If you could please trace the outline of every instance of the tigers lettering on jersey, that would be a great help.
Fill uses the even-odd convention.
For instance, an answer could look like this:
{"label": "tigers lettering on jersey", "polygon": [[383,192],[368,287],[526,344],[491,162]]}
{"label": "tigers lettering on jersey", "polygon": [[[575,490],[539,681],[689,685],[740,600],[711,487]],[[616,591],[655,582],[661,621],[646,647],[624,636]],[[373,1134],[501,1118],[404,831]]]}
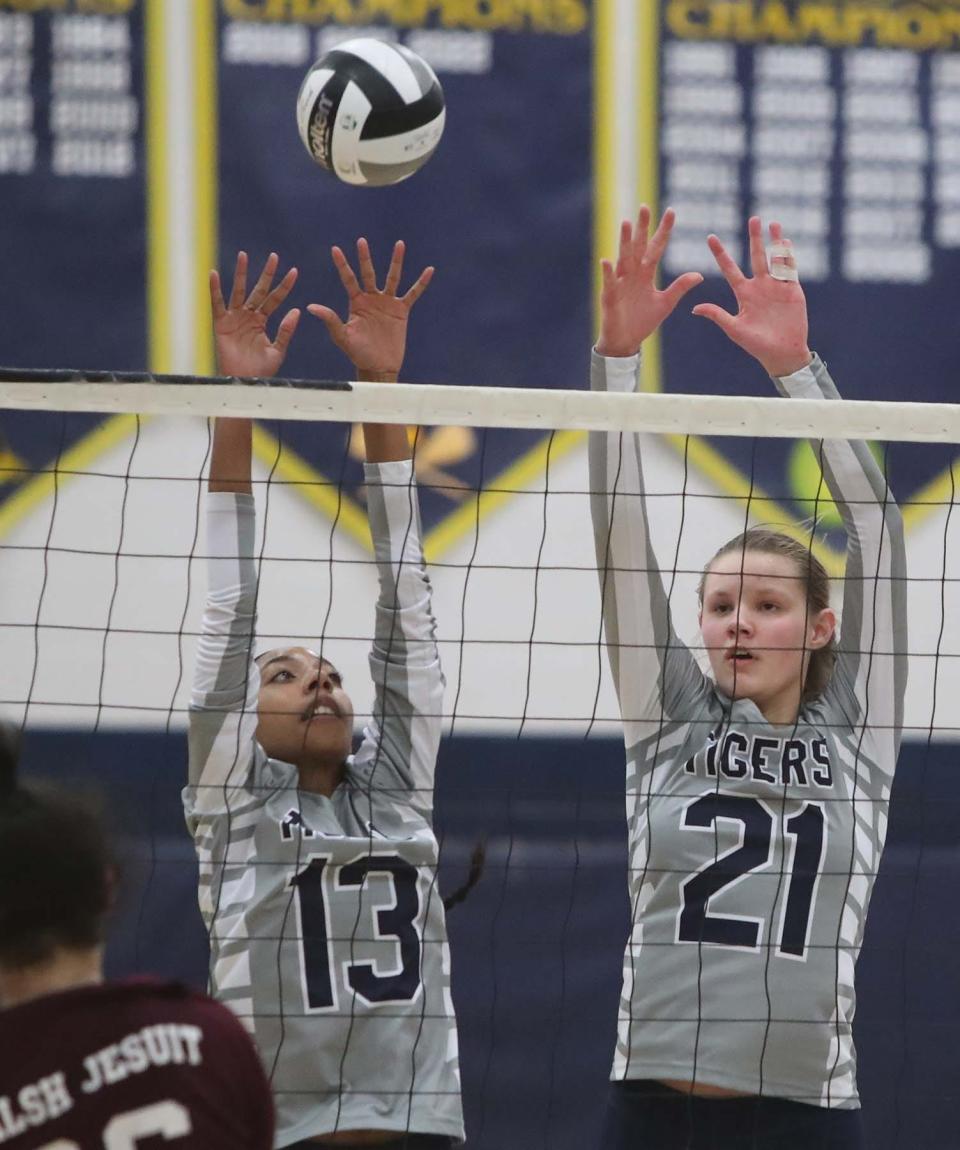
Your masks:
{"label": "tigers lettering on jersey", "polygon": [[826,740],[819,736],[812,738],[782,738],[769,735],[748,735],[740,731],[717,728],[710,732],[705,746],[687,760],[684,767],[685,773],[708,778],[720,778],[731,781],[757,781],[786,786],[814,787],[822,789],[832,789],[834,781]]}

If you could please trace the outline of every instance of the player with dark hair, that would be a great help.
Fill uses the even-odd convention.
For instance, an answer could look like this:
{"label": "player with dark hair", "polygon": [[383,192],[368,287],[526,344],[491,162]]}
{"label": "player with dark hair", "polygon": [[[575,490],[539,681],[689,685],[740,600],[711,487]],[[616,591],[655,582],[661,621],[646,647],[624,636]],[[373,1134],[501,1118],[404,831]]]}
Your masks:
{"label": "player with dark hair", "polygon": [[[211,937],[211,990],[245,1021],[259,1048],[274,1090],[278,1116],[277,1144],[433,1148],[463,1139],[459,1070],[444,911],[437,885],[438,845],[432,829],[433,781],[440,736],[444,685],[421,543],[418,500],[406,427],[365,425],[368,510],[380,587],[370,661],[374,700],[360,745],[352,754],[354,709],[333,662],[302,645],[253,654],[258,587],[254,558],[255,506],[252,494],[250,421],[216,420],[207,500],[209,585],[190,710],[190,767],[183,803],[200,859],[200,905]],[[383,291],[379,290],[367,242],[358,241],[360,283],[340,249],[333,248],[334,262],[350,299],[346,324],[328,308],[310,305],[364,380],[395,381],[403,361],[409,312],[432,278],[429,268],[399,297],[404,246],[396,244]],[[247,257],[239,254],[229,302],[224,300],[217,272],[210,279],[219,370],[231,376],[270,376],[278,371],[300,318],[297,308],[287,312],[271,342],[266,324],[294,287],[295,268],[273,286],[279,260],[273,254],[247,297]]]}
{"label": "player with dark hair", "polygon": [[[854,970],[885,833],[889,798],[901,734],[906,671],[905,554],[901,516],[866,443],[829,440],[814,445],[830,492],[840,511],[848,539],[840,640],[825,572],[806,547],[777,532],[747,530],[711,558],[699,586],[700,629],[713,677],[704,674],[672,628],[670,606],[650,540],[643,474],[644,436],[594,435],[590,442],[591,488],[607,647],[622,714],[626,747],[633,927],[624,958],[624,980],[604,1148],[658,1150],[853,1150],[862,1144],[853,1038]],[[749,224],[752,277],[745,276],[715,236],[708,243],[738,302],[738,315],[706,303],[695,308],[761,363],[783,394],[797,401],[838,397],[824,363],[808,350],[806,305],[789,244],[774,223],[769,263],[758,218]],[[643,208],[636,229],[624,223],[616,267],[604,260],[601,333],[592,364],[593,389],[630,392],[637,387],[640,346],[701,277],[692,272],[658,292],[655,274],[674,221],[670,211],[649,239],[650,212]]]}
{"label": "player with dark hair", "polygon": [[103,982],[104,925],[112,902],[116,868],[97,817],[82,803],[57,792],[23,787],[16,782],[16,736],[9,730],[0,731],[0,1145],[16,1150],[129,1150],[159,1138],[176,1150],[269,1150],[273,1142],[273,1108],[269,1088],[253,1045],[236,1018],[219,1004],[178,984],[149,979]]}

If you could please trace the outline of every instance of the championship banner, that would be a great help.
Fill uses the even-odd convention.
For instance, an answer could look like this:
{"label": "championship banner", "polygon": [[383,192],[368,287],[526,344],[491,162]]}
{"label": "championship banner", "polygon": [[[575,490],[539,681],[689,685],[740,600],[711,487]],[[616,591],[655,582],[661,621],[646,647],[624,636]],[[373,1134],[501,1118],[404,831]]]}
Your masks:
{"label": "championship banner", "polygon": [[[4,216],[0,239],[3,266],[1,356],[4,365],[143,368],[147,358],[147,209],[144,134],[144,21],[141,0],[0,1],[0,198]],[[129,421],[86,416],[55,417],[6,410],[0,418],[0,533],[12,513],[11,501],[35,472],[51,465],[58,457],[80,467],[129,430]]]}
{"label": "championship banner", "polygon": [[[291,304],[322,302],[343,310],[344,295],[328,256],[334,242],[353,255],[356,236],[366,235],[383,270],[395,238],[407,241],[406,284],[428,263],[438,267],[434,282],[414,313],[404,378],[416,382],[583,388],[595,285],[596,219],[610,217],[609,126],[649,122],[650,145],[640,158],[635,197],[672,205],[679,217],[664,276],[699,268],[709,277],[693,298],[732,302],[703,242],[715,230],[741,260],[747,215],[778,218],[794,242],[810,307],[812,344],[827,360],[846,398],[953,400],[951,277],[960,267],[960,5],[809,0],[652,0],[635,10],[634,99],[623,99],[608,82],[613,60],[624,57],[613,1],[434,0],[428,5],[366,0],[195,0],[199,28],[209,11],[210,34],[192,47],[205,78],[195,120],[216,112],[194,158],[201,229],[218,238],[220,269],[228,276],[238,247],[249,251],[254,269],[272,249],[302,270]],[[164,251],[147,212],[162,195],[148,182],[149,154],[163,154],[164,128],[159,99],[146,108],[144,55],[150,53],[152,85],[165,58],[146,25],[167,12],[157,0],[0,0],[0,191],[5,209],[6,315],[0,361],[28,366],[159,368],[147,332],[163,322],[164,303],[149,302],[147,250]],[[436,155],[412,179],[391,188],[358,188],[340,184],[311,161],[297,134],[297,89],[311,63],[338,42],[372,34],[405,44],[431,62],[445,90],[448,124]],[[435,559],[493,507],[535,477],[577,437],[424,428],[418,445],[429,553]],[[751,514],[768,523],[816,520],[828,551],[837,552],[836,515],[820,497],[817,461],[804,443],[786,451],[729,440],[690,440],[687,456],[723,494],[750,500]],[[256,448],[274,475],[365,540],[359,432],[336,427],[261,427]],[[769,395],[770,384],[720,333],[682,307],[646,349],[647,385],[675,391]],[[25,475],[60,458],[83,465],[130,428],[121,421],[3,414],[0,532]],[[881,453],[909,525],[950,493],[952,450],[897,445]],[[306,315],[284,370],[291,376],[338,378],[351,372],[317,321]],[[201,318],[204,267],[198,242],[194,270]]]}
{"label": "championship banner", "polygon": [[[221,265],[226,276],[239,247],[250,252],[253,271],[273,249],[302,272],[290,304],[326,303],[345,315],[345,294],[330,261],[330,246],[337,243],[355,263],[357,236],[367,236],[382,278],[395,240],[406,241],[405,286],[429,263],[437,268],[434,281],[412,314],[404,379],[413,382],[556,388],[584,386],[591,335],[592,44],[589,0],[550,0],[540,3],[445,0],[296,4],[222,0],[219,29],[219,188]],[[408,46],[434,67],[445,93],[447,125],[437,152],[413,178],[391,187],[355,187],[340,183],[311,160],[298,135],[295,111],[299,85],[313,61],[340,42],[358,36],[377,36]],[[427,427],[421,432],[416,450],[428,554],[434,558],[477,523],[476,490],[484,490],[481,513],[546,466],[547,441],[536,433]],[[285,481],[365,541],[360,435],[332,425],[288,426],[282,430],[284,449],[279,456],[275,428],[263,428],[256,447],[277,481]],[[317,320],[305,314],[283,371],[292,376],[348,379],[351,369]],[[576,439],[569,436],[554,439],[551,458]]]}
{"label": "championship banner", "polygon": [[[732,307],[733,299],[703,241],[713,231],[748,271],[744,221],[752,214],[781,222],[794,245],[810,312],[811,346],[826,359],[845,399],[956,401],[955,286],[960,275],[960,5],[949,0],[926,3],[826,3],[821,0],[666,0],[661,6],[655,66],[645,59],[660,112],[657,150],[661,204],[675,207],[679,221],[666,262],[665,276],[698,269],[709,278],[691,300],[711,299]],[[833,506],[818,495],[820,476],[813,449],[800,442],[784,453],[778,445],[719,440],[689,444],[690,457],[724,493],[751,496],[751,513],[764,521],[814,520],[834,553],[840,542],[829,533],[840,522]],[[720,330],[682,309],[661,330],[661,386],[670,391],[716,394],[771,394],[772,386],[755,364],[729,345]],[[950,501],[953,448],[876,447],[910,527],[937,502]]]}

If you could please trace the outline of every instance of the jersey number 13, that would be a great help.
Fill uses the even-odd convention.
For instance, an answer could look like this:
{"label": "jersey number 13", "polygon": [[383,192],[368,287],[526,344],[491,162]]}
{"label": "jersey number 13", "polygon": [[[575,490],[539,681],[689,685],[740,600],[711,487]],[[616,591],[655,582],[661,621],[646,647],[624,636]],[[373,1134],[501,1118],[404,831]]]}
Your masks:
{"label": "jersey number 13", "polygon": [[[331,867],[329,857],[317,856],[293,880],[300,910],[302,955],[308,1009],[325,1011],[337,1007],[335,968],[341,965],[347,989],[369,1005],[413,1000],[420,990],[421,940],[417,925],[420,915],[420,897],[417,867],[395,855],[364,855],[352,862]],[[390,901],[375,905],[365,890],[371,877],[382,876],[390,893]],[[354,957],[359,951],[368,950],[371,939],[376,945],[377,959]],[[336,903],[337,938],[331,932],[331,903]],[[341,962],[335,961],[334,954],[341,956]]]}

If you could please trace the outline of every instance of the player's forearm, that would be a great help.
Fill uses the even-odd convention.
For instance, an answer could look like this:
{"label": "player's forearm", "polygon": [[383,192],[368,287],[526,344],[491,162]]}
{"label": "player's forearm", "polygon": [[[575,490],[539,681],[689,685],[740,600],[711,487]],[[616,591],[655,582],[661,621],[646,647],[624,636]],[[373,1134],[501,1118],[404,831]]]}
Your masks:
{"label": "player's forearm", "polygon": [[379,585],[372,656],[385,664],[424,667],[439,663],[435,621],[431,601],[432,591],[424,560],[417,490],[411,462],[407,460],[365,465],[364,471],[368,497],[368,514],[378,573]]}
{"label": "player's forearm", "polygon": [[256,521],[253,498],[245,493],[213,492],[206,500],[207,575],[208,587],[195,663],[193,704],[206,706],[206,696],[216,692],[215,707],[242,705],[252,670],[251,658],[256,622],[257,578],[254,560]]}
{"label": "player's forearm", "polygon": [[367,461],[371,463],[391,462],[410,459],[412,454],[406,427],[398,425],[364,424],[363,430]]}
{"label": "player's forearm", "polygon": [[[366,460],[371,463],[392,462],[411,458],[411,450],[406,427],[401,425],[371,424],[363,424],[363,431],[366,455]],[[397,382],[397,373],[375,373],[360,371],[357,376],[360,382]]]}
{"label": "player's forearm", "polygon": [[251,470],[252,442],[252,421],[248,419],[218,418],[215,422],[208,488],[209,492],[228,492],[252,495]]}

